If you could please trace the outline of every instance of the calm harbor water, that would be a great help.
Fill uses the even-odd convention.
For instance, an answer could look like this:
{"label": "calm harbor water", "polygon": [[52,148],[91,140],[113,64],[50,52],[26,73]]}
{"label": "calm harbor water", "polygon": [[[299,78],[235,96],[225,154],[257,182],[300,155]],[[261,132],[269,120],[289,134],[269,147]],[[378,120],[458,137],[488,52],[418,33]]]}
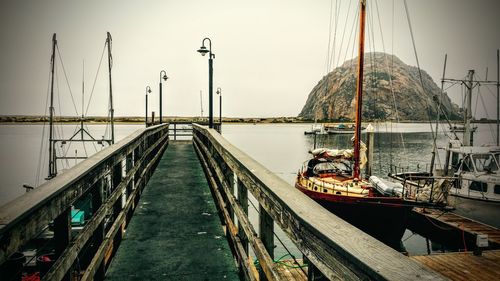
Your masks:
{"label": "calm harbor water", "polygon": [[[311,129],[311,124],[223,124],[223,136],[236,146],[286,181],[293,187],[297,172],[309,157],[308,150],[314,146],[314,135],[304,135],[304,131]],[[26,192],[22,187],[24,183],[36,186],[37,182],[41,184],[47,173],[47,148],[40,149],[42,141],[43,125],[0,125],[0,155],[2,162],[0,169],[0,177],[2,181],[0,188],[0,206]],[[419,166],[421,170],[428,169],[426,165],[430,162],[432,147],[432,132],[429,124],[421,123],[382,123],[376,125],[374,174],[386,177],[391,165],[414,169]],[[407,230],[402,240],[404,248],[412,255],[427,253],[427,239]],[[351,135],[318,135],[316,141],[317,147],[347,148],[351,146]],[[480,124],[474,139],[476,143],[494,143],[494,124]],[[94,153],[103,147],[90,145],[85,148],[76,146],[63,148],[71,155],[81,155]],[[143,128],[143,125],[116,125],[116,140],[118,141],[138,129]],[[106,132],[106,125],[89,125],[88,129],[94,137],[99,138]],[[75,132],[75,125],[64,125],[58,130],[67,138]],[[448,139],[447,132],[439,128],[438,147],[444,147]],[[276,228],[278,236],[282,238],[287,247],[294,248],[285,236]],[[64,168],[72,167],[77,160],[71,160],[58,164]],[[282,246],[277,242],[276,256],[286,253]],[[253,221],[258,217],[255,210],[250,206],[250,216]],[[436,161],[438,165],[443,162],[444,150],[439,150],[441,158]],[[46,157],[38,160],[40,153]],[[295,250],[291,250],[295,255],[300,254]]]}

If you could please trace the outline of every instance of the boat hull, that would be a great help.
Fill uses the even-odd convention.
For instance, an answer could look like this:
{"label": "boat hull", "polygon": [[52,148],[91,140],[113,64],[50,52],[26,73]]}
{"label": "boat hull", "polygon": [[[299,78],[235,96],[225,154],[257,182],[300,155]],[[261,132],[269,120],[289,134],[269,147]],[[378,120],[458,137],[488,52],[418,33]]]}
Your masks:
{"label": "boat hull", "polygon": [[375,238],[389,246],[397,250],[401,250],[401,239],[405,231],[412,206],[406,205],[400,200],[396,198],[374,197],[368,197],[364,198],[345,196],[338,196],[330,194],[324,194],[306,189],[297,183],[295,187],[331,212]]}

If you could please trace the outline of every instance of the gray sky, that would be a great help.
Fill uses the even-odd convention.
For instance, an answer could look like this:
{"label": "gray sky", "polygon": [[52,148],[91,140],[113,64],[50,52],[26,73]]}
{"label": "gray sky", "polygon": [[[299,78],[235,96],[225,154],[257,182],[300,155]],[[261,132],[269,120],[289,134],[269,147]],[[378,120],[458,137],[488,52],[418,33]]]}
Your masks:
{"label": "gray sky", "polygon": [[[216,58],[214,62],[214,86],[223,88],[224,115],[244,117],[294,116],[299,113],[310,91],[327,71],[325,67],[329,35],[330,0],[263,0],[241,1],[234,0],[130,1],[3,0],[0,5],[0,114],[44,114],[47,93],[52,33],[57,33],[59,47],[79,112],[81,107],[82,66],[85,61],[85,92],[88,97],[93,84],[107,31],[113,35],[113,84],[116,116],[144,115],[144,88],[149,84],[153,89],[150,99],[150,109],[157,111],[159,71],[165,68],[170,78],[164,88],[164,111],[166,115],[191,116],[200,114],[200,90],[202,90],[205,116],[208,108],[208,61],[196,52],[205,36],[210,37]],[[442,72],[444,54],[448,53],[448,77],[464,77],[468,69],[475,68],[483,79],[488,66],[490,79],[496,78],[496,49],[500,47],[500,0],[407,0],[421,66],[438,82]],[[374,17],[375,49],[371,43],[367,50],[384,51],[379,29],[382,29],[386,52],[393,52],[406,63],[416,65],[402,0],[394,0],[394,34],[392,26],[392,0],[367,0]],[[105,115],[107,106],[107,74],[104,60],[96,85],[89,115]],[[57,111],[62,107],[62,115],[73,115],[74,111],[62,70],[59,63],[58,80],[60,96],[56,103]],[[349,15],[346,36],[350,34],[356,1],[348,14],[349,0],[338,1],[340,9],[335,47],[338,53],[346,15]],[[485,91],[485,101],[490,117],[495,115],[493,94]],[[352,58],[352,41],[348,50],[344,41],[339,60]],[[378,4],[381,21],[379,26],[377,17],[374,3]],[[218,100],[215,99],[215,115],[218,115]],[[452,99],[459,103],[459,92]],[[484,111],[479,103],[477,111]]]}

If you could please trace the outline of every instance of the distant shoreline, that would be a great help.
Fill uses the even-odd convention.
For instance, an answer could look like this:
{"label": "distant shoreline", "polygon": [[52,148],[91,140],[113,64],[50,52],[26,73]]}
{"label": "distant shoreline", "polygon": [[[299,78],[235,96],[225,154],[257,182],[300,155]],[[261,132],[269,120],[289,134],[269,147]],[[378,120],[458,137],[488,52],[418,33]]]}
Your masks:
{"label": "distant shoreline", "polygon": [[[255,124],[275,124],[314,123],[314,120],[310,120],[297,117],[279,117],[249,118],[227,117],[223,117],[221,122],[225,123],[246,124],[250,123]],[[39,124],[48,122],[48,117],[44,116],[10,115],[0,116],[0,125],[19,124]],[[175,122],[180,123],[203,122],[208,122],[208,117],[164,117],[163,119],[165,123],[171,123]],[[125,117],[115,117],[114,122],[117,124],[142,124],[145,122],[144,117],[130,116]],[[55,117],[54,122],[58,124],[76,124],[81,122],[80,117]],[[84,123],[89,124],[105,124],[109,122],[108,117],[96,116],[85,117]],[[353,123],[352,121],[346,120],[323,120],[316,123]],[[400,123],[429,123],[429,121],[415,120],[400,120]],[[483,119],[474,121],[472,123],[496,123],[496,120],[486,120]],[[451,123],[458,123],[462,120],[452,120]],[[373,122],[377,122],[372,120],[367,120],[362,123]],[[219,122],[218,117],[214,117],[214,122]],[[159,118],[155,118],[155,122],[157,122]],[[389,120],[381,122],[389,122]],[[447,123],[442,121],[441,121],[441,123]]]}

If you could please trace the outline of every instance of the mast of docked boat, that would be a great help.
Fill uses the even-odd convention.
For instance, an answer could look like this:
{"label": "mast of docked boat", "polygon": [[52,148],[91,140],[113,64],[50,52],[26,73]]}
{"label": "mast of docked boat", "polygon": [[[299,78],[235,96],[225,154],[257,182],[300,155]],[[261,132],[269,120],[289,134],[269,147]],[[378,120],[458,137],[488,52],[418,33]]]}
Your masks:
{"label": "mast of docked boat", "polygon": [[[110,109],[109,109],[111,128],[111,144],[114,144],[115,140],[114,121],[114,110],[113,103],[112,82],[112,61],[113,63],[111,50],[112,38],[110,32],[107,32],[107,36],[106,40],[108,55],[108,66],[109,88],[109,95]],[[146,111],[146,115],[147,117],[147,113]]]}
{"label": "mast of docked boat", "polygon": [[497,127],[496,134],[497,132],[496,145],[499,146],[500,146],[500,49],[497,49],[497,119],[496,121]]}
{"label": "mast of docked boat", "polygon": [[52,45],[51,68],[51,85],[50,96],[49,119],[49,156],[48,175],[46,179],[50,179],[56,176],[57,172],[55,152],[54,137],[53,123],[54,115],[54,83],[55,56],[56,44],[57,44],[56,33],[54,33],[52,40]]}
{"label": "mast of docked boat", "polygon": [[360,0],[360,29],[359,38],[358,61],[357,81],[356,96],[356,114],[355,123],[354,146],[354,160],[353,177],[356,179],[360,179],[360,154],[361,136],[362,104],[363,78],[364,51],[365,29],[366,5],[366,0]]}
{"label": "mast of docked boat", "polygon": [[473,84],[474,80],[474,70],[469,70],[468,77],[468,83],[466,86],[467,90],[466,101],[466,111],[464,115],[465,119],[464,126],[465,124],[463,139],[463,145],[466,146],[471,146],[473,145],[472,134],[471,126],[472,114],[471,108],[472,102],[472,90],[474,86]]}

